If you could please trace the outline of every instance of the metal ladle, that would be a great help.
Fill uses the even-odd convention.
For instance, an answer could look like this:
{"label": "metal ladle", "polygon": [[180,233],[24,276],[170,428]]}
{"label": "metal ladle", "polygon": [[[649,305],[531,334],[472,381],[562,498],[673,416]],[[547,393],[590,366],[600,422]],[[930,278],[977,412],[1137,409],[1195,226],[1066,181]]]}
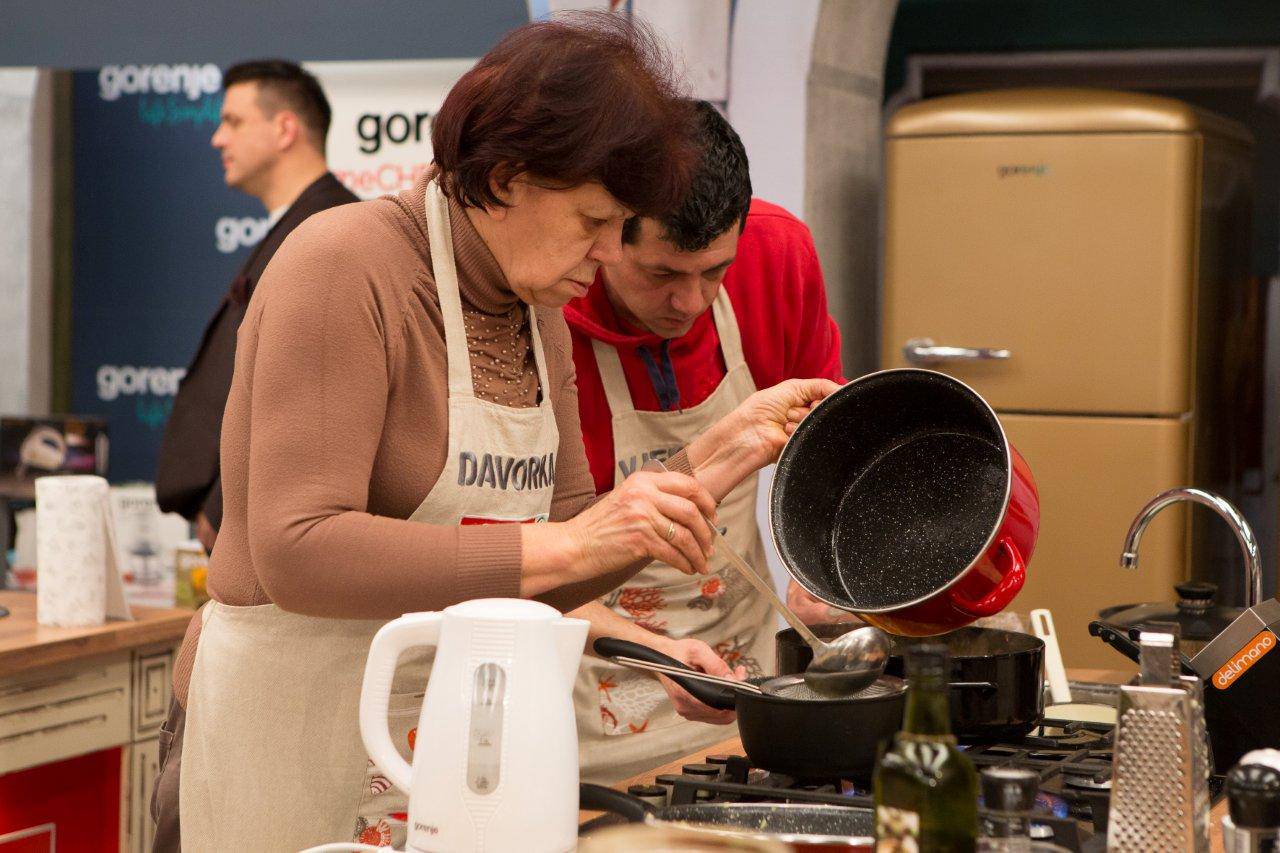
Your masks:
{"label": "metal ladle", "polygon": [[[890,641],[883,631],[872,626],[864,626],[851,630],[828,642],[819,639],[809,627],[791,611],[774,590],[771,582],[760,576],[724,538],[716,525],[704,516],[704,520],[711,530],[714,546],[771,604],[782,617],[812,649],[813,657],[803,674],[805,682],[814,692],[830,696],[842,696],[859,692],[874,682],[882,675],[887,664],[890,650]],[[642,466],[643,470],[668,471],[661,461],[652,458]]]}

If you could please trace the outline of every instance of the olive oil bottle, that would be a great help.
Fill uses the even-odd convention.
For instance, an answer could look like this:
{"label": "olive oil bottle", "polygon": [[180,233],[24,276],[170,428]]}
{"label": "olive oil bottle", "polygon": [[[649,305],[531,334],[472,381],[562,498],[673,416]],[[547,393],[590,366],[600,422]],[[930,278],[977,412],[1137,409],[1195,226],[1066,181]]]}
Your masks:
{"label": "olive oil bottle", "polygon": [[976,850],[978,779],[972,762],[958,749],[950,728],[948,675],[949,661],[946,646],[925,643],[907,650],[906,673],[909,684],[903,728],[880,760],[874,779],[877,850],[938,853]]}

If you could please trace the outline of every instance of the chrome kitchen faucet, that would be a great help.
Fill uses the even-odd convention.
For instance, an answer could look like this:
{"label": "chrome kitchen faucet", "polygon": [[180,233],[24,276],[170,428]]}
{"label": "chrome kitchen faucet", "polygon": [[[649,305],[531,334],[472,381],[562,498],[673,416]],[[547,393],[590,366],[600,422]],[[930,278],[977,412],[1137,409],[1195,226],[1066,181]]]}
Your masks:
{"label": "chrome kitchen faucet", "polygon": [[1165,508],[1179,502],[1198,503],[1213,510],[1228,523],[1236,537],[1244,557],[1247,576],[1245,607],[1253,607],[1262,599],[1259,549],[1256,539],[1249,524],[1235,507],[1222,497],[1203,490],[1192,488],[1176,488],[1164,492],[1151,499],[1142,509],[1132,523],[1126,535],[1120,563],[1123,568],[1136,569],[1138,565],[1138,547],[1143,532],[1154,516]]}

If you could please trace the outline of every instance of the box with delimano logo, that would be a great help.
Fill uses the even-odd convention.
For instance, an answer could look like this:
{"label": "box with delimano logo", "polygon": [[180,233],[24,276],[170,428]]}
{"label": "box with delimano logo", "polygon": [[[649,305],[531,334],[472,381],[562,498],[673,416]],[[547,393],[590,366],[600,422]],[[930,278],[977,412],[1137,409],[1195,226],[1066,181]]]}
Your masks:
{"label": "box with delimano logo", "polygon": [[108,440],[106,423],[102,418],[67,415],[42,417],[0,416],[0,479],[27,481],[50,473],[106,475],[108,460]]}
{"label": "box with delimano logo", "polygon": [[1280,694],[1280,654],[1275,650],[1280,643],[1280,602],[1273,598],[1248,609],[1194,656],[1190,663],[1204,681],[1206,721],[1210,732],[1217,772],[1224,772],[1246,752],[1263,747],[1280,748],[1280,712],[1276,709]]}

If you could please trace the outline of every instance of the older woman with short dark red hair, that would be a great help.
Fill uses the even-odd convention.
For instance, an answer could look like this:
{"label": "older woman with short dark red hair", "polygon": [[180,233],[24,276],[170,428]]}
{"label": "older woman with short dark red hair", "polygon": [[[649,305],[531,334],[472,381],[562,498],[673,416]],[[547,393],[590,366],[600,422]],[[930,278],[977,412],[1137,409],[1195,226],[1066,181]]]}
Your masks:
{"label": "older woman with short dark red hair", "polygon": [[[648,32],[607,14],[531,24],[512,32],[453,87],[432,127],[435,168],[404,194],[317,214],[286,240],[258,284],[240,332],[234,377],[223,426],[224,520],[209,572],[210,602],[184,646],[175,681],[187,714],[180,789],[184,850],[293,850],[343,837],[400,844],[405,800],[367,761],[358,732],[357,708],[365,655],[374,631],[389,618],[481,597],[535,597],[566,609],[591,601],[656,558],[692,573],[706,572],[715,502],[753,471],[772,461],[806,408],[835,387],[827,381],[794,382],[760,392],[670,461],[671,473],[638,473],[596,501],[580,435],[569,336],[559,308],[588,289],[600,265],[618,258],[623,220],[668,211],[685,193],[692,160],[689,107],[678,98],[661,52]],[[409,750],[428,663],[408,658],[397,673],[399,738]]]}

